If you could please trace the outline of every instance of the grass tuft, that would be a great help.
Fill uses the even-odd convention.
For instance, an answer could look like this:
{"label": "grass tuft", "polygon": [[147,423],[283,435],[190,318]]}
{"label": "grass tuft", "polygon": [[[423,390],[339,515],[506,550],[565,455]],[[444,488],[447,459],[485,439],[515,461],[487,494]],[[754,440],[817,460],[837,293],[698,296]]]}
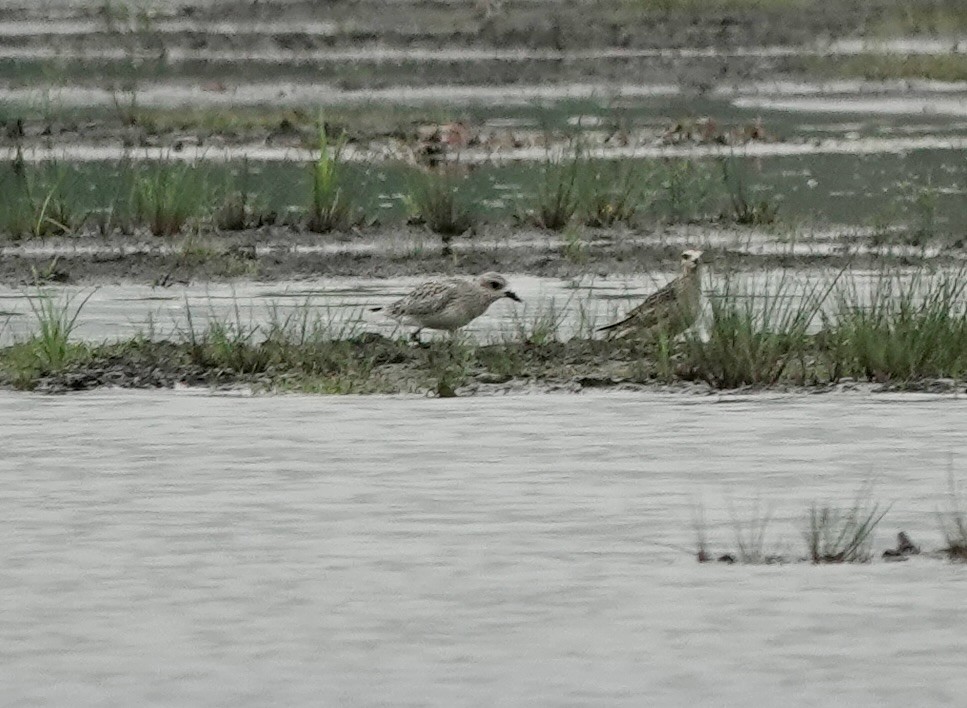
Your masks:
{"label": "grass tuft", "polygon": [[203,187],[194,168],[188,164],[164,161],[135,172],[132,193],[132,215],[137,222],[146,226],[154,236],[173,236],[184,230],[190,220],[198,215],[206,198]]}
{"label": "grass tuft", "polygon": [[523,220],[529,222],[540,228],[553,231],[560,231],[569,224],[580,206],[580,190],[579,179],[583,163],[576,148],[571,155],[554,156],[549,153],[540,169],[537,191],[532,204],[518,215]]}
{"label": "grass tuft", "polygon": [[3,198],[0,202],[0,231],[14,238],[44,238],[75,233],[82,228],[87,216],[77,205],[76,187],[69,171],[57,162],[31,167],[21,161],[16,163],[0,182]]}
{"label": "grass tuft", "polygon": [[873,556],[871,550],[874,530],[890,508],[881,509],[879,504],[871,501],[868,487],[862,490],[851,508],[843,510],[834,507],[813,505],[810,509],[804,534],[809,559],[814,563],[862,563],[869,562]]}
{"label": "grass tuft", "polygon": [[588,182],[585,186],[584,209],[584,222],[586,226],[602,228],[612,227],[620,223],[632,226],[640,206],[640,176],[631,161],[619,162],[606,161],[602,164],[588,163]]}
{"label": "grass tuft", "polygon": [[830,361],[830,369],[841,375],[859,376],[876,381],[908,381],[930,377],[961,377],[967,374],[967,309],[963,300],[967,291],[967,271],[962,270],[931,275],[920,272],[908,274],[884,271],[877,276],[866,296],[866,287],[852,281],[836,291],[833,314],[827,316],[823,334],[824,354]]}
{"label": "grass tuft", "polygon": [[729,199],[729,210],[723,215],[738,224],[752,226],[760,226],[775,223],[779,206],[764,198],[754,202],[749,196],[745,179],[736,163],[732,160],[721,160],[723,179]]}
{"label": "grass tuft", "polygon": [[766,553],[766,540],[767,530],[773,518],[773,508],[761,509],[761,501],[757,499],[754,503],[747,518],[740,518],[730,503],[729,507],[738,562],[745,564],[763,564],[774,560],[775,556]]}
{"label": "grass tuft", "polygon": [[445,173],[430,172],[416,177],[412,180],[410,193],[407,199],[411,222],[424,224],[432,231],[442,237],[444,255],[450,254],[450,243],[453,237],[464,234],[473,227],[473,220],[470,210],[461,195],[454,178]]}
{"label": "grass tuft", "polygon": [[345,138],[341,137],[331,143],[324,124],[320,126],[318,144],[319,156],[311,167],[311,180],[312,190],[307,227],[311,232],[322,233],[348,230],[358,222],[357,210],[350,193],[345,188],[343,181],[343,171],[342,152],[345,146]]}
{"label": "grass tuft", "polygon": [[685,335],[682,360],[678,374],[686,379],[701,380],[719,388],[734,388],[746,385],[770,385],[789,378],[805,384],[810,369],[807,357],[810,341],[807,332],[827,297],[832,286],[799,286],[784,277],[776,283],[743,286],[730,278],[708,295],[711,312],[705,337],[694,328]]}
{"label": "grass tuft", "polygon": [[241,231],[274,223],[276,217],[263,209],[257,197],[250,188],[252,172],[247,157],[236,174],[227,181],[222,198],[213,215],[214,228],[223,231]]}
{"label": "grass tuft", "polygon": [[716,192],[716,185],[712,171],[707,163],[681,159],[663,161],[655,175],[656,184],[651,186],[656,205],[667,220],[676,223],[687,223],[709,219],[711,202]]}
{"label": "grass tuft", "polygon": [[42,377],[61,372],[69,366],[87,356],[88,348],[84,345],[71,342],[71,337],[82,309],[94,292],[94,290],[76,304],[73,296],[57,303],[45,292],[27,300],[35,319],[36,328],[33,334],[5,349],[0,360],[0,370],[15,387],[23,389],[33,389]]}

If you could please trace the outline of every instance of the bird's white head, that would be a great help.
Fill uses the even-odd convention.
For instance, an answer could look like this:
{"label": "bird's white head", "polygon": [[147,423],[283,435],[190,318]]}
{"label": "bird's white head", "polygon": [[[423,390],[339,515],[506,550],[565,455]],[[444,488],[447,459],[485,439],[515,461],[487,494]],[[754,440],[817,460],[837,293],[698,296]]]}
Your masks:
{"label": "bird's white head", "polygon": [[688,249],[683,251],[681,255],[681,260],[683,271],[687,273],[695,272],[699,267],[702,261],[700,261],[703,251],[699,250]]}
{"label": "bird's white head", "polygon": [[505,278],[497,272],[487,272],[477,277],[477,284],[488,293],[493,300],[506,297],[518,302],[522,301],[515,293],[508,289],[508,284]]}

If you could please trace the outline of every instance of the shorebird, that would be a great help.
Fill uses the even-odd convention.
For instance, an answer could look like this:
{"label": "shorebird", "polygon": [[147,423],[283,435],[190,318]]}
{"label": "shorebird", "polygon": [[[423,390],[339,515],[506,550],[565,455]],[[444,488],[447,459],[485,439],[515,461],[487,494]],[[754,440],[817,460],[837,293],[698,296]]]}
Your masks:
{"label": "shorebird", "polygon": [[701,305],[701,276],[700,259],[703,252],[696,250],[684,250],[681,256],[682,274],[657,291],[646,298],[644,302],[630,311],[621,321],[597,329],[612,332],[611,336],[644,339],[652,339],[663,332],[670,339],[687,330],[697,319]]}
{"label": "shorebird", "polygon": [[370,308],[374,312],[384,312],[387,316],[404,324],[418,327],[411,335],[412,340],[419,341],[419,333],[424,328],[448,331],[452,333],[483,314],[496,301],[505,297],[520,303],[520,298],[508,288],[507,280],[496,272],[487,272],[474,279],[452,278],[433,280],[423,283],[399,300],[386,307]]}

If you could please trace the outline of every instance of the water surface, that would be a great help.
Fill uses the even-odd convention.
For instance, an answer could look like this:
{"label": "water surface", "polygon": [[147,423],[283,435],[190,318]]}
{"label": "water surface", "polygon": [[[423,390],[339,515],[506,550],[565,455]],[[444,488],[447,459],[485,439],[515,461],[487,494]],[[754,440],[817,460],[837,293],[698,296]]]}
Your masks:
{"label": "water surface", "polygon": [[0,394],[3,543],[0,547],[0,675],[5,705],[415,705],[831,705],[871,706],[950,705],[967,691],[962,659],[967,568],[925,559],[857,567],[730,567],[696,564],[689,554],[695,505],[704,500],[712,547],[731,545],[730,505],[744,519],[757,502],[774,511],[769,543],[797,551],[803,514],[811,501],[848,504],[865,481],[872,479],[877,500],[894,503],[876,542],[881,549],[901,527],[926,546],[940,545],[933,513],[945,503],[948,470],[959,470],[967,445],[967,411],[963,399],[843,395],[774,397],[545,396],[460,400],[378,397],[255,397],[105,391],[68,397]]}

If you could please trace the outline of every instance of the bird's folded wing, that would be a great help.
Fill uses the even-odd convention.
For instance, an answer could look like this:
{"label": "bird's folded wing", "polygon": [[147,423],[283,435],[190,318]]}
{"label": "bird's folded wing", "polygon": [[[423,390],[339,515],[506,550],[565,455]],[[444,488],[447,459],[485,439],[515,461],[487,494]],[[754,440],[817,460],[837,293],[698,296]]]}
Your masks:
{"label": "bird's folded wing", "polygon": [[458,296],[460,283],[456,281],[435,281],[425,283],[417,287],[400,302],[401,308],[406,315],[418,316],[436,313],[444,309]]}
{"label": "bird's folded wing", "polygon": [[647,328],[659,323],[663,319],[667,318],[677,303],[678,295],[674,281],[661,289],[650,295],[639,305],[628,312],[625,318],[618,322],[602,327],[599,331],[615,329],[624,325],[632,325]]}

